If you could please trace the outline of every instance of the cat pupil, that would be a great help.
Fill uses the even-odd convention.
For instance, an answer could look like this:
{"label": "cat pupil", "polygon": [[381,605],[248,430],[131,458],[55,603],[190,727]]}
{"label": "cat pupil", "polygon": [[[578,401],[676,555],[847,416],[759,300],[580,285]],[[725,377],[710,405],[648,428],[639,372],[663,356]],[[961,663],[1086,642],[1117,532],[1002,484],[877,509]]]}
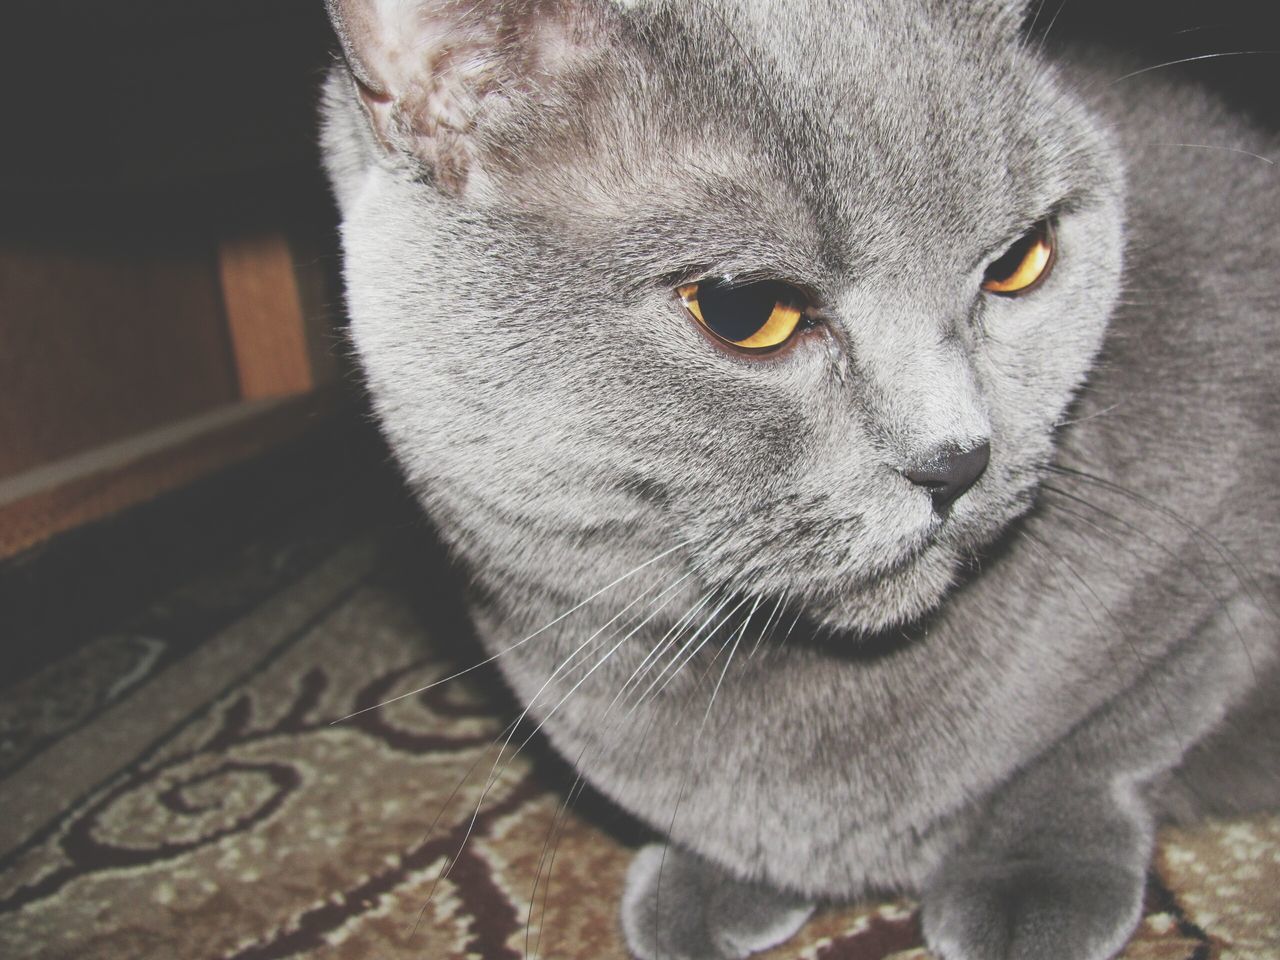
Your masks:
{"label": "cat pupil", "polygon": [[779,303],[791,303],[797,299],[795,290],[780,281],[768,281],[732,286],[725,282],[712,280],[699,283],[698,299],[704,321],[711,330],[726,341],[737,342],[746,340],[762,329]]}
{"label": "cat pupil", "polygon": [[1039,227],[1030,231],[1017,241],[1000,257],[989,265],[984,278],[989,281],[1006,281],[1014,274],[1027,256],[1032,245],[1039,238]]}

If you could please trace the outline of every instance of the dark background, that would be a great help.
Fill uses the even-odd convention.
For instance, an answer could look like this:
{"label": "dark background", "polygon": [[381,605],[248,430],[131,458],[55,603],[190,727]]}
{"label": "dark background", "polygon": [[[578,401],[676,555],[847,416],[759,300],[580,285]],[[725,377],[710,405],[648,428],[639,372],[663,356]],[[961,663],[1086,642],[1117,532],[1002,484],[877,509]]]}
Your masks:
{"label": "dark background", "polygon": [[1266,0],[1166,0],[1046,0],[1038,4],[1032,0],[1028,21],[1039,35],[1048,30],[1052,40],[1102,44],[1132,53],[1140,68],[1174,60],[1224,53],[1233,55],[1209,58],[1162,68],[1177,76],[1212,86],[1233,106],[1274,129],[1280,125],[1280,9]]}

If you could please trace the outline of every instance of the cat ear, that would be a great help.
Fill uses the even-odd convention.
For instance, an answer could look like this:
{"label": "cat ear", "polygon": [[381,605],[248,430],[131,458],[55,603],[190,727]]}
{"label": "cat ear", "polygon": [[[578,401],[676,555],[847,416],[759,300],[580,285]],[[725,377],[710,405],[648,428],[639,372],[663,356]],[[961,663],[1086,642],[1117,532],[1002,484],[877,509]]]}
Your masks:
{"label": "cat ear", "polygon": [[528,94],[565,71],[587,52],[587,40],[592,34],[584,20],[585,8],[596,5],[586,0],[328,0],[326,6],[361,101],[374,133],[384,148],[412,156],[430,170],[440,188],[460,193],[474,160],[473,130],[483,111],[505,98]]}

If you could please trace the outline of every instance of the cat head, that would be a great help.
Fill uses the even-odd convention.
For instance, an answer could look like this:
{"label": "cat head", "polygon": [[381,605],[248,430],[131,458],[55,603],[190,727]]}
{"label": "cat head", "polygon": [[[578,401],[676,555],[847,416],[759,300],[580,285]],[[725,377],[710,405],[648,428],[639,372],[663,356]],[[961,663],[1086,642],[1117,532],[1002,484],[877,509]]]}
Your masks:
{"label": "cat head", "polygon": [[1021,4],[993,0],[963,5],[927,0],[838,4],[709,0],[629,5],[597,0],[329,0],[346,63],[331,76],[325,100],[325,155],[341,208],[352,331],[376,407],[406,473],[451,541],[502,582],[567,583],[632,555],[633,544],[679,543],[701,582],[804,602],[809,615],[830,628],[863,633],[916,617],[938,602],[970,556],[1028,507],[1059,422],[1097,352],[1119,287],[1123,229],[1121,173],[1104,131],[1020,32]]}

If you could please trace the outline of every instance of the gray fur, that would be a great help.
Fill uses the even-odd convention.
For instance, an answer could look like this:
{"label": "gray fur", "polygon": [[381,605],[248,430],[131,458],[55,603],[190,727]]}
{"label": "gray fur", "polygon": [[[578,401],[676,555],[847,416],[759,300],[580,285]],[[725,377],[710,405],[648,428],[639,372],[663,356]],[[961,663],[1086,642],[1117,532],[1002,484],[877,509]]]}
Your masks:
{"label": "gray fur", "polygon": [[629,870],[620,914],[626,939],[638,957],[671,960],[726,960],[743,957],[789,940],[812,913],[813,905],[764,885],[739,882],[686,851],[649,844],[636,855]]}
{"label": "gray fur", "polygon": [[[1156,818],[1276,803],[1278,507],[1276,274],[1280,237],[1275,168],[1253,157],[1278,148],[1203,94],[1115,64],[1064,54],[1051,64],[1018,36],[1019,4],[903,0],[844,4],[710,0],[664,3],[330,0],[351,69],[332,72],[324,104],[326,159],[341,209],[353,337],[377,411],[410,483],[480,587],[473,612],[483,639],[546,734],[598,789],[670,838],[673,886],[690,892],[674,914],[647,906],[650,872],[637,868],[623,908],[629,942],[640,957],[743,954],[783,930],[803,899],[848,899],[887,887],[922,893],[926,939],[948,960],[1102,960],[1134,927]],[[670,293],[681,277],[732,273],[782,277],[816,293],[825,322],[778,356],[752,361],[712,348]],[[1056,212],[1060,258],[1043,288],[1016,300],[981,294],[982,269],[1032,222]],[[942,523],[902,473],[943,443],[963,445],[990,439],[991,466]],[[764,888],[781,890],[774,915],[758,905]],[[402,51],[454,51],[418,65]]]}

